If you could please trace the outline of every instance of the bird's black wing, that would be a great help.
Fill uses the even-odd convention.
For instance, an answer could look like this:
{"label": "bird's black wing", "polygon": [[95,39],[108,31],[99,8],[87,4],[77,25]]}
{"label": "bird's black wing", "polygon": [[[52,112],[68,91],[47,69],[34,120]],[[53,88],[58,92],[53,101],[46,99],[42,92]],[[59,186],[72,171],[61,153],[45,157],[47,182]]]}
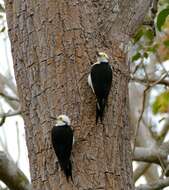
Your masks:
{"label": "bird's black wing", "polygon": [[58,127],[53,127],[52,132],[52,143],[56,154],[58,158],[60,158],[64,160],[67,160],[65,159],[70,158],[72,148],[73,138],[73,133],[72,129],[68,126],[56,126]]}
{"label": "bird's black wing", "polygon": [[98,121],[98,119],[99,117],[102,123],[102,121],[105,107],[107,103],[108,95],[109,94],[112,82],[112,71],[111,66],[108,63],[94,64],[91,70],[91,78],[93,89],[97,99],[96,112],[96,125]]}
{"label": "bird's black wing", "polygon": [[70,159],[72,147],[73,141],[73,130],[69,127],[71,126],[54,126],[52,130],[52,141],[53,147],[55,151],[57,157],[62,170],[63,170],[68,180],[69,175],[71,178],[71,164]]}
{"label": "bird's black wing", "polygon": [[111,67],[108,63],[106,64],[96,64],[92,67],[91,72],[91,78],[94,91],[97,99],[107,99],[111,86],[112,82],[112,71]]}

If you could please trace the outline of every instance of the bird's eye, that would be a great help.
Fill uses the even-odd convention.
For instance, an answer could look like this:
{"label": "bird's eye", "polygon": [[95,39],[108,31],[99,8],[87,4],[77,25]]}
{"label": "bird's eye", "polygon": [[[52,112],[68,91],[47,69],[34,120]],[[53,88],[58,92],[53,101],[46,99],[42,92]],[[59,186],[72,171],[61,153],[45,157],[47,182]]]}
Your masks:
{"label": "bird's eye", "polygon": [[62,121],[63,120],[62,117],[59,117],[56,119]]}

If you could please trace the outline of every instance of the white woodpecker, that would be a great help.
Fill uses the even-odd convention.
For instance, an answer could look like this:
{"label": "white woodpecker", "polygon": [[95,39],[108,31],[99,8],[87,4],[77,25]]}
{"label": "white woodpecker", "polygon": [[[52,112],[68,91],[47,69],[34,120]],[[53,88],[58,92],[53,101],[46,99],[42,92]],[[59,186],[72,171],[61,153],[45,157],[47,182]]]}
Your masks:
{"label": "white woodpecker", "polygon": [[88,83],[96,97],[97,101],[96,108],[96,124],[97,124],[99,117],[102,124],[103,121],[103,118],[105,106],[107,105],[108,97],[111,88],[112,80],[112,69],[110,64],[109,63],[109,58],[107,54],[103,52],[99,52],[98,55],[97,62],[92,65],[90,75],[89,73],[88,79]]}
{"label": "white woodpecker", "polygon": [[[72,149],[73,141],[73,131],[70,125],[70,120],[68,116],[64,115],[60,115],[56,118],[56,123],[52,129],[51,133],[52,143],[55,153],[58,159],[59,164],[64,173],[66,177],[67,181],[69,181],[69,177],[71,177],[72,182],[73,181],[72,176],[72,164],[70,158]],[[51,118],[55,119],[52,117],[51,117]]]}

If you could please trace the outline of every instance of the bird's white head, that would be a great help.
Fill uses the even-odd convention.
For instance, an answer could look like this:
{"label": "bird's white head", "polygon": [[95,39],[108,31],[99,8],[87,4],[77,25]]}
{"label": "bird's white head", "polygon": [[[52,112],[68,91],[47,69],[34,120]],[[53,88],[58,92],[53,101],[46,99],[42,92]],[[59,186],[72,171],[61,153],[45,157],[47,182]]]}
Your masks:
{"label": "bird's white head", "polygon": [[103,52],[98,52],[98,55],[97,60],[99,63],[102,62],[108,62],[109,58],[107,54]]}
{"label": "bird's white head", "polygon": [[56,126],[59,126],[66,125],[70,126],[70,120],[68,116],[64,115],[59,115],[56,120]]}

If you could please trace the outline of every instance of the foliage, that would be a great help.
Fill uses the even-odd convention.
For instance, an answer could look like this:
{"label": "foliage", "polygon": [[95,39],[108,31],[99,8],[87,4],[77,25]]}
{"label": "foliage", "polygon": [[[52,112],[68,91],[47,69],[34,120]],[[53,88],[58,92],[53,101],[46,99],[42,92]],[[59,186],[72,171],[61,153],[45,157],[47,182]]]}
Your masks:
{"label": "foliage", "polygon": [[[159,12],[155,18],[148,18],[148,21],[140,27],[136,34],[133,38],[133,44],[136,45],[135,48],[135,52],[132,57],[131,60],[133,61],[137,61],[141,58],[148,58],[152,53],[157,55],[161,62],[169,59],[169,2],[164,1],[160,1],[159,6]],[[159,60],[155,61],[158,62],[158,61]]]}
{"label": "foliage", "polygon": [[5,12],[5,8],[4,7],[1,3],[0,6],[0,13],[4,13]]}
{"label": "foliage", "polygon": [[167,17],[168,17],[169,13],[169,7],[165,9],[164,9],[161,11],[159,13],[157,17],[157,24],[156,22],[157,26],[157,28],[160,32],[162,30],[162,26],[163,26],[165,22]]}
{"label": "foliage", "polygon": [[[131,80],[129,88],[130,92],[130,110],[131,124],[135,130],[135,139],[137,144],[134,146],[148,147],[153,146],[157,147],[164,144],[164,141],[168,141],[169,122],[169,118],[167,113],[169,112],[169,0],[154,0],[147,16],[146,16],[142,26],[139,28],[132,41],[131,50],[129,54],[130,58],[130,62]],[[163,163],[166,161],[160,161],[159,166],[153,166],[148,164],[144,164],[137,162],[138,167],[134,171],[134,178],[136,182],[143,175],[147,181],[147,189],[161,189],[156,186],[150,185],[153,181],[162,178],[162,181],[168,176],[167,173],[169,170],[169,162],[164,167]],[[147,175],[147,174],[153,178],[152,182]],[[163,172],[156,171],[162,169]],[[163,186],[167,187],[169,183]],[[157,97],[153,97],[156,93]],[[145,189],[141,187],[137,189]],[[149,170],[147,173],[147,167]]]}
{"label": "foliage", "polygon": [[[149,54],[154,53],[156,51],[156,47],[154,43],[153,45],[154,34],[153,30],[149,27],[145,26],[142,26],[138,31],[134,37],[133,40],[133,44],[138,46],[137,47],[135,50],[135,54],[131,57],[133,58],[131,58],[132,62],[139,60],[141,58],[148,58]],[[144,41],[144,44],[140,43],[143,41]]]}
{"label": "foliage", "polygon": [[153,104],[152,105],[152,109],[154,114],[161,113],[165,113],[169,112],[169,90],[166,91],[157,96]]}
{"label": "foliage", "polygon": [[5,10],[4,5],[0,4],[0,22],[1,20],[0,29],[0,33],[4,32],[6,28],[4,25],[3,19],[4,21]]}

